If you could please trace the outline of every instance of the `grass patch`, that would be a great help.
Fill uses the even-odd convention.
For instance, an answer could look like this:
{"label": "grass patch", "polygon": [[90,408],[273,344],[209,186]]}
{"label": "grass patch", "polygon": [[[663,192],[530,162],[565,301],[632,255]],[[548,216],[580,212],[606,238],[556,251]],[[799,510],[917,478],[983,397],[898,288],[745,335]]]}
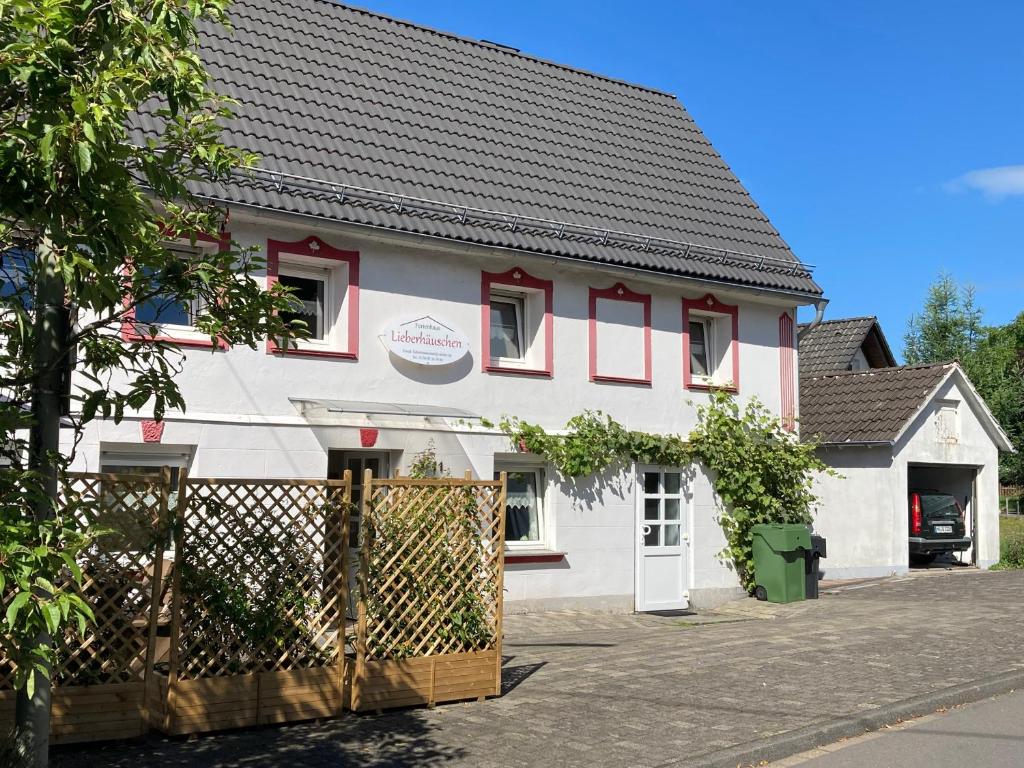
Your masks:
{"label": "grass patch", "polygon": [[1017,569],[1024,569],[1024,517],[1018,517],[1000,516],[1000,560],[994,567],[1002,570]]}

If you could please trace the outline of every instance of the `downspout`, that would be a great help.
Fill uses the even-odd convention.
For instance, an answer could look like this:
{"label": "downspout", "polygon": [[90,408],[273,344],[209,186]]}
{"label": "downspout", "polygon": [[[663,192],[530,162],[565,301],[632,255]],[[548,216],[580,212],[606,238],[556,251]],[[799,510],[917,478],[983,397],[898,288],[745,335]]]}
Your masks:
{"label": "downspout", "polygon": [[812,322],[797,333],[797,341],[799,342],[805,334],[817,327],[823,320],[825,310],[830,300],[822,298],[815,302],[816,311],[816,315]]}

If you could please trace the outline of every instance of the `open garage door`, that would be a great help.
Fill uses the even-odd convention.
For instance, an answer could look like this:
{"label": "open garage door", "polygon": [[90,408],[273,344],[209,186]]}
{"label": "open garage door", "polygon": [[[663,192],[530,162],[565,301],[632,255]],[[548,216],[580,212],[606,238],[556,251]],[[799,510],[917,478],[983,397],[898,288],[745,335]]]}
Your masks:
{"label": "open garage door", "polygon": [[[977,501],[976,486],[977,468],[972,466],[950,465],[913,465],[908,466],[908,531],[914,517],[912,494],[918,493],[921,521],[917,536],[912,530],[908,535],[908,546],[914,551],[913,543],[917,542],[918,547],[926,549],[933,546],[929,539],[959,538],[957,529],[947,533],[947,521],[939,519],[930,522],[929,515],[945,505],[941,497],[947,494],[954,498],[963,511],[964,537],[971,538],[971,544],[964,550],[938,554],[933,563],[918,563],[924,567],[940,567],[976,565],[976,547],[973,543],[976,527]],[[942,543],[936,543],[934,548],[941,549]]]}

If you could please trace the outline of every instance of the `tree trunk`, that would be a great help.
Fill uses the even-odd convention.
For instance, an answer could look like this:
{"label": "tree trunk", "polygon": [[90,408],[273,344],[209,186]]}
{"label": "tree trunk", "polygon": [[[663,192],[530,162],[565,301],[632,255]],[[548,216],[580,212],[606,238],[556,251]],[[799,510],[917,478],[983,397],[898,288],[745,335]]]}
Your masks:
{"label": "tree trunk", "polygon": [[[36,256],[36,292],[34,305],[33,366],[31,405],[33,419],[29,439],[29,469],[39,473],[45,495],[33,504],[32,513],[36,520],[45,520],[53,517],[58,495],[59,434],[62,398],[63,352],[67,337],[64,284],[50,240],[45,236],[39,240]],[[25,687],[18,692],[15,717],[15,745],[26,766],[33,768],[46,768],[48,760],[51,691],[48,669],[46,674],[35,672],[35,694],[30,698]],[[36,637],[34,648],[45,648],[53,642],[45,630]]]}

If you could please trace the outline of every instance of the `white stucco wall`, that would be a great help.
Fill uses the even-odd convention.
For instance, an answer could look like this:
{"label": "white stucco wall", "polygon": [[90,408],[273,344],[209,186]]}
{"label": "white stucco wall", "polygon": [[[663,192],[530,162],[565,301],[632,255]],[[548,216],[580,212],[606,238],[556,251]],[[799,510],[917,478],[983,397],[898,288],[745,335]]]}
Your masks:
{"label": "white stucco wall", "polygon": [[[988,567],[998,560],[998,449],[983,425],[983,416],[971,406],[956,376],[947,380],[894,447],[857,447],[820,449],[819,456],[845,478],[819,477],[816,487],[820,501],[815,513],[815,530],[827,538],[828,558],[822,562],[825,578],[856,578],[905,572],[909,568],[907,545],[908,509],[908,478],[913,471],[919,482],[957,495],[962,503],[965,496],[971,494],[969,478],[977,469],[974,498],[978,548],[977,562],[980,567]],[[958,401],[959,427],[956,440],[941,438],[936,428],[936,411],[942,401]]]}
{"label": "white stucco wall", "polygon": [[[189,408],[186,414],[167,414],[161,446],[141,446],[150,451],[176,446],[190,454],[189,471],[192,476],[325,478],[328,449],[360,450],[359,427],[380,429],[375,450],[388,450],[401,468],[432,439],[440,458],[456,476],[469,467],[477,477],[491,477],[495,454],[510,450],[503,436],[459,423],[427,418],[337,415],[328,423],[311,423],[299,414],[288,397],[334,399],[457,407],[494,420],[508,413],[556,430],[584,409],[602,410],[632,429],[686,434],[695,424],[695,408],[707,395],[682,388],[681,298],[703,296],[709,288],[681,281],[517,255],[468,254],[426,245],[411,247],[311,225],[252,219],[234,214],[232,237],[243,245],[265,246],[268,238],[294,242],[315,234],[333,247],[360,252],[359,361],[272,356],[263,349],[185,350],[185,368],[177,380]],[[635,486],[629,473],[602,483],[600,494],[559,485],[551,471],[546,505],[554,523],[550,547],[567,553],[563,562],[509,566],[507,602],[551,606],[574,601],[622,608],[631,607],[634,580]],[[554,281],[554,377],[548,378],[483,373],[480,360],[481,270],[504,273],[516,265],[535,277]],[[588,288],[607,288],[620,280],[636,292],[652,294],[652,384],[648,386],[588,381]],[[723,290],[712,291],[723,302],[739,305],[741,401],[755,395],[777,413],[780,406],[778,323],[780,312],[794,310],[792,299]],[[454,365],[432,368],[413,365],[391,356],[377,338],[392,320],[429,313],[463,332],[470,340],[471,354]],[[737,579],[714,557],[724,544],[709,483],[699,475],[692,490],[691,589],[731,594]],[[145,412],[120,423],[91,423],[76,454],[76,469],[98,469],[101,448],[137,446],[141,441],[139,418],[149,417]],[[636,375],[635,340],[624,350],[622,375]],[[602,348],[600,373],[614,375],[614,357]],[[626,329],[620,338],[635,339],[635,329]]]}

